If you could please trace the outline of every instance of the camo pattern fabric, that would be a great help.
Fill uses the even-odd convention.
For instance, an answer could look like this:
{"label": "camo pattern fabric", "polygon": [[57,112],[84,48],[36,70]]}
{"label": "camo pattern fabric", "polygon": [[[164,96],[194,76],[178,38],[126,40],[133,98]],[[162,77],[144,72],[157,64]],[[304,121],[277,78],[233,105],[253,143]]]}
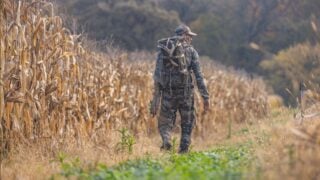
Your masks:
{"label": "camo pattern fabric", "polygon": [[176,95],[171,95],[171,92],[164,91],[162,98],[160,114],[158,120],[158,127],[164,144],[170,144],[171,135],[170,135],[176,120],[176,116],[177,110],[180,114],[181,120],[181,136],[180,149],[188,149],[191,142],[191,135],[192,131],[196,118],[195,119],[194,100],[194,95],[193,88],[189,90],[187,98],[183,89],[172,90],[172,93]]}
{"label": "camo pattern fabric", "polygon": [[164,58],[160,50],[158,53],[156,65],[155,70],[153,77],[154,78],[155,86],[160,86],[160,90],[161,89],[169,90],[171,88],[183,88],[187,86],[192,86],[192,83],[193,84],[191,76],[193,72],[195,78],[198,89],[203,99],[207,99],[209,98],[209,94],[206,85],[205,85],[199,61],[199,56],[196,50],[190,45],[184,44],[185,54],[188,70],[189,75],[188,73],[189,78],[186,84],[184,80],[184,75],[178,72],[166,67],[168,63],[167,62]]}
{"label": "camo pattern fabric", "polygon": [[180,73],[177,69],[173,69],[168,66],[160,51],[158,55],[154,76],[155,85],[162,90],[162,98],[160,114],[158,118],[158,126],[163,142],[163,146],[170,143],[171,136],[170,135],[175,123],[177,110],[179,111],[181,118],[181,135],[180,150],[187,150],[191,142],[191,136],[193,127],[196,119],[195,115],[194,102],[194,92],[193,87],[192,72],[195,78],[198,89],[203,99],[208,99],[209,97],[208,91],[204,81],[199,62],[199,56],[196,50],[190,45],[184,44],[186,62],[188,63],[187,65],[188,73],[184,74]]}

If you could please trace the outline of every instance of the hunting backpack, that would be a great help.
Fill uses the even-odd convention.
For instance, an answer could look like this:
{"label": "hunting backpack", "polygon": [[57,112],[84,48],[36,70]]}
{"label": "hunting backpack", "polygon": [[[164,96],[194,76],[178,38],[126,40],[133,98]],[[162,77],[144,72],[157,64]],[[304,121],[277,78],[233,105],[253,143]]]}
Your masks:
{"label": "hunting backpack", "polygon": [[163,66],[165,74],[165,86],[172,88],[183,88],[190,83],[190,79],[192,81],[190,74],[190,71],[188,71],[188,67],[189,65],[187,59],[185,51],[185,47],[183,47],[182,37],[180,36],[173,36],[173,37],[162,39],[158,41],[158,47],[162,56]]}

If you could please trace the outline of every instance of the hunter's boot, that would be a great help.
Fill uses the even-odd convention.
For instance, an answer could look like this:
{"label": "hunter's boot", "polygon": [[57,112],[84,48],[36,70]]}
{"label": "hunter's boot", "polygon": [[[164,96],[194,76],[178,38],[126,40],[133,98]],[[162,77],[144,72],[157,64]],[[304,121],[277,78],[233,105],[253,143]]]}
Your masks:
{"label": "hunter's boot", "polygon": [[182,154],[189,152],[189,147],[191,143],[191,139],[192,125],[194,123],[183,123],[182,126],[181,138],[180,143],[179,153]]}
{"label": "hunter's boot", "polygon": [[171,144],[167,142],[163,142],[162,147],[161,145],[160,150],[170,151],[172,147],[172,145]]}
{"label": "hunter's boot", "polygon": [[189,144],[187,143],[181,143],[180,146],[178,153],[180,154],[184,154],[189,152]]}

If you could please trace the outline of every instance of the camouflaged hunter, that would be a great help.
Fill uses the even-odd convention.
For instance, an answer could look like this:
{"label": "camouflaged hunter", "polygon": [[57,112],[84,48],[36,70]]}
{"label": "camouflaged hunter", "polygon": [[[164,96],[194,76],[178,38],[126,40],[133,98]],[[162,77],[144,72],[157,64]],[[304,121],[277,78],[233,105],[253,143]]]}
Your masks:
{"label": "camouflaged hunter", "polygon": [[191,44],[192,36],[196,36],[198,34],[193,33],[188,26],[180,25],[175,31],[175,36],[168,38],[162,39],[158,41],[158,52],[156,66],[154,74],[154,97],[151,103],[151,114],[155,116],[159,105],[161,104],[160,114],[158,118],[158,127],[163,143],[160,149],[170,150],[172,145],[170,143],[171,136],[170,138],[171,131],[175,123],[177,110],[179,111],[181,119],[181,139],[179,152],[182,153],[188,152],[189,146],[191,142],[191,137],[192,131],[195,121],[194,96],[193,73],[199,91],[203,99],[205,112],[209,107],[209,95],[204,81],[199,62],[199,56],[197,52]]}

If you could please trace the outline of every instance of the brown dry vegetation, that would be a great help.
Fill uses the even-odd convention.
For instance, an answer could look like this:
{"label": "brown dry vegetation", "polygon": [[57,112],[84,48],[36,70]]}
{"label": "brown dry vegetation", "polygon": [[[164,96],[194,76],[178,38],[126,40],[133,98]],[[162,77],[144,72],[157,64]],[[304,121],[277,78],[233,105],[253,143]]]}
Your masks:
{"label": "brown dry vegetation", "polygon": [[279,109],[274,111],[267,121],[257,124],[254,129],[250,129],[249,138],[258,142],[255,146],[256,165],[252,171],[257,171],[262,179],[319,179],[320,175],[319,166],[320,162],[319,149],[320,151],[319,142],[319,117],[310,119],[306,117],[301,125],[299,119],[294,118],[295,110]]}
{"label": "brown dry vegetation", "polygon": [[[126,127],[136,136],[138,142],[134,153],[138,156],[146,152],[155,152],[158,146],[151,136],[157,133],[157,124],[155,119],[151,119],[148,113],[148,107],[152,92],[152,71],[154,67],[154,61],[140,60],[131,61],[128,54],[123,52],[116,55],[92,52],[83,43],[80,36],[73,34],[63,26],[62,19],[54,13],[53,4],[43,1],[23,1],[1,0],[0,5],[0,101],[1,156],[5,156],[4,169],[8,176],[13,178],[17,168],[24,172],[33,171],[26,165],[16,165],[35,162],[39,167],[62,151],[77,154],[84,158],[89,157],[100,158],[111,163],[120,162],[124,157],[115,155],[113,149],[119,138],[115,130]],[[216,123],[242,122],[265,116],[267,112],[265,84],[260,80],[250,78],[244,74],[223,68],[209,61],[203,61],[204,71],[211,97],[211,109],[209,113],[202,115],[201,96],[197,95],[198,112],[198,119],[195,136],[204,137],[214,128],[220,127]],[[55,165],[48,165],[49,169],[55,169]],[[44,169],[42,175],[51,170]]]}

